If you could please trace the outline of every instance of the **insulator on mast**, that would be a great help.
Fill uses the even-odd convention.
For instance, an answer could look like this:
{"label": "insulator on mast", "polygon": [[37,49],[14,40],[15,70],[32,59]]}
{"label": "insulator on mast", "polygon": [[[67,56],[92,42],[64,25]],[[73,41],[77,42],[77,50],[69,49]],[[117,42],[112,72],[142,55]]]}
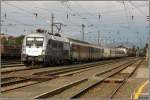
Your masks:
{"label": "insulator on mast", "polygon": [[37,13],[33,13],[37,19],[38,14]]}
{"label": "insulator on mast", "polygon": [[101,18],[101,14],[98,15],[99,21]]}
{"label": "insulator on mast", "polygon": [[7,16],[5,12],[4,16],[6,20],[6,18]]}
{"label": "insulator on mast", "polygon": [[67,13],[67,21],[69,17],[69,16]]}
{"label": "insulator on mast", "polygon": [[132,21],[134,18],[134,16],[131,16]]}

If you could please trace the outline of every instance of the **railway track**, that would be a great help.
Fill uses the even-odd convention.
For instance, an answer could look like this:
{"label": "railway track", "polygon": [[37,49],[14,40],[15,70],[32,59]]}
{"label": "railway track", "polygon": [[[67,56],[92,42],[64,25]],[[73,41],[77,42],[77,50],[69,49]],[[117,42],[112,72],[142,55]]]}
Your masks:
{"label": "railway track", "polygon": [[2,61],[1,64],[2,69],[3,68],[10,67],[14,67],[19,66],[17,67],[24,65],[20,63],[22,62],[18,60],[13,60],[11,61]]}
{"label": "railway track", "polygon": [[20,67],[16,66],[18,67],[5,68],[1,68],[1,74],[8,74],[12,72],[15,72],[29,69],[31,69],[26,67],[27,66],[18,66]]}
{"label": "railway track", "polygon": [[[115,70],[117,71],[113,70],[113,73],[109,75],[104,78],[101,79],[97,82],[84,89],[78,93],[74,95],[71,97],[69,98],[73,99],[78,98],[82,98],[83,95],[86,95],[87,92],[89,92],[88,94],[90,94],[90,93],[89,90],[94,88],[98,85],[102,84],[103,82],[109,78],[115,77],[114,76],[119,74],[120,72],[129,67],[134,65],[135,66],[136,66],[129,75],[125,75],[123,79],[120,80],[119,85],[116,86],[114,90],[110,95],[111,96],[108,96],[109,99],[113,99],[115,95],[116,95],[119,90],[126,82],[134,73],[141,63],[143,61],[137,61],[139,62],[134,62],[133,64],[133,62],[128,64],[121,68]],[[104,75],[104,73],[99,73],[94,76],[104,77],[101,75]],[[111,71],[107,72],[110,73],[111,73]]]}
{"label": "railway track", "polygon": [[1,74],[10,73],[11,72],[23,70],[28,69],[26,66],[23,66],[25,65],[20,62],[22,61],[2,61],[1,64]]}
{"label": "railway track", "polygon": [[3,64],[14,63],[18,62],[16,63],[21,62],[18,58],[17,60],[13,59],[9,60],[5,59],[1,59],[1,63]]}
{"label": "railway track", "polygon": [[[23,71],[23,70],[32,70],[32,69],[44,68],[42,66],[34,66],[34,67],[31,67],[30,68],[23,65],[24,64],[18,63],[18,64],[12,64],[12,65],[8,65],[8,64],[4,65],[2,64],[2,66],[6,66],[1,68],[1,74],[8,74],[12,72]],[[65,66],[70,66],[71,68],[72,66],[76,66],[77,65],[78,66],[79,65],[80,66],[80,65],[88,65],[88,64],[93,64],[93,63],[88,63],[88,64],[74,64],[74,65],[65,65]],[[116,61],[121,59],[116,59]],[[59,66],[59,67],[63,67],[63,66]],[[123,58],[121,58],[122,60]],[[130,59],[132,59],[131,57]],[[109,61],[111,61],[110,59]],[[11,61],[12,62],[12,61]],[[104,61],[105,62],[105,61]],[[106,61],[107,62],[107,61]],[[94,62],[95,63],[95,62]],[[6,67],[7,66],[7,67]]]}
{"label": "railway track", "polygon": [[[36,66],[38,67],[31,67],[31,68],[24,66],[20,67],[16,67],[6,68],[1,68],[1,72],[2,76],[6,74],[8,74],[13,72],[17,73],[15,72],[20,72],[28,70],[42,69],[46,69],[47,70],[36,71],[39,72],[35,74],[37,74],[48,73],[52,71],[50,70],[49,72],[48,68],[44,67],[40,66],[42,67]],[[74,67],[83,66],[90,65],[91,64],[91,65],[95,63],[96,62],[92,63],[82,64],[71,65],[61,66],[58,66],[60,67],[55,69],[62,69],[66,68],[66,69]],[[110,60],[108,61],[102,61],[105,63],[110,62],[115,60]],[[120,61],[120,59],[116,59],[115,61]],[[97,64],[101,64],[101,62],[97,62]],[[54,67],[49,67],[52,68]],[[53,70],[56,71],[58,70]]]}
{"label": "railway track", "polygon": [[121,71],[125,69],[130,66],[136,62],[136,60],[132,61],[132,62],[130,61],[128,62],[120,65],[116,67],[108,69],[109,70],[105,70],[99,73],[97,73],[93,76],[100,76],[102,77],[97,80],[88,78],[88,79],[85,78],[86,81],[80,83],[80,84],[78,83],[73,85],[69,84],[56,89],[50,91],[36,96],[35,95],[34,99],[49,98],[53,97],[54,98],[69,98],[71,99],[78,98],[85,93],[90,89],[101,83],[108,78],[113,76],[117,74]]}
{"label": "railway track", "polygon": [[113,99],[115,95],[116,95],[119,90],[127,81],[135,72],[141,64],[143,61],[142,59],[139,63],[136,63],[135,67],[130,74],[125,76],[121,83],[121,85],[120,83],[117,87],[112,93],[109,98],[112,99]]}
{"label": "railway track", "polygon": [[23,66],[25,65],[20,63],[16,63],[14,64],[2,64],[1,67],[3,68],[14,67],[18,67]]}
{"label": "railway track", "polygon": [[[42,82],[59,77],[59,75],[62,76],[69,75],[81,72],[88,70],[89,70],[94,67],[97,68],[94,66],[101,64],[101,65],[105,64],[104,65],[109,63],[109,64],[113,62],[118,61],[119,60],[114,60],[116,61],[106,61],[102,63],[102,62],[94,64],[92,63],[89,64],[77,65],[74,67],[61,68],[59,69],[47,71],[48,70],[44,71],[40,71],[39,69],[39,72],[35,72],[35,73],[29,76],[23,77],[19,76],[21,77],[4,77],[3,76],[1,85],[2,87],[1,91],[4,92],[14,89],[26,86],[31,85]],[[19,85],[16,85],[17,84]]]}

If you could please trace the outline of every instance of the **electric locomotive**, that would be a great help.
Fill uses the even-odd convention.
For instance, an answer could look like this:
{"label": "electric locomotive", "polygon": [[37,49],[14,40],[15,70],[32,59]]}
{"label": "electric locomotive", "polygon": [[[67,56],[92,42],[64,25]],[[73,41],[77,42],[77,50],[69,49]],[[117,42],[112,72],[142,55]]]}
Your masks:
{"label": "electric locomotive", "polygon": [[45,30],[37,29],[36,31],[26,35],[24,38],[22,46],[22,50],[21,59],[23,63],[28,64],[33,63],[31,64],[42,63],[47,65],[51,64],[55,64],[70,63],[74,62],[93,61],[103,59],[114,58],[118,57],[122,57],[126,56],[126,52],[124,50],[111,48],[103,48],[99,46],[86,42],[73,39],[61,36],[60,34],[52,34]]}

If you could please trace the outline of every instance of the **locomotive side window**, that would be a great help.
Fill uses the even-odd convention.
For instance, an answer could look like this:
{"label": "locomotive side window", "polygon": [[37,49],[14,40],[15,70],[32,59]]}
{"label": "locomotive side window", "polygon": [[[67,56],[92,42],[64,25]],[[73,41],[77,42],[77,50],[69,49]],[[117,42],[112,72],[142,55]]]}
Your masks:
{"label": "locomotive side window", "polygon": [[60,42],[58,42],[58,48],[62,49],[60,48],[62,48],[62,43]]}
{"label": "locomotive side window", "polygon": [[55,48],[57,48],[57,42],[55,41],[52,42],[52,47]]}
{"label": "locomotive side window", "polygon": [[63,43],[60,42],[59,46],[62,50],[63,48]]}

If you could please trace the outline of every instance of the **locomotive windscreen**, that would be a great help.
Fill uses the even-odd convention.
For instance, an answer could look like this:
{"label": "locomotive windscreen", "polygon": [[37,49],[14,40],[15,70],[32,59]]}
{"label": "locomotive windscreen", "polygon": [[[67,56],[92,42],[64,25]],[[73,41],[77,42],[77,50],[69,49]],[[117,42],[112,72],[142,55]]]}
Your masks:
{"label": "locomotive windscreen", "polygon": [[26,46],[33,46],[34,45],[40,47],[38,46],[43,46],[43,44],[44,38],[42,37],[27,37],[26,40]]}

